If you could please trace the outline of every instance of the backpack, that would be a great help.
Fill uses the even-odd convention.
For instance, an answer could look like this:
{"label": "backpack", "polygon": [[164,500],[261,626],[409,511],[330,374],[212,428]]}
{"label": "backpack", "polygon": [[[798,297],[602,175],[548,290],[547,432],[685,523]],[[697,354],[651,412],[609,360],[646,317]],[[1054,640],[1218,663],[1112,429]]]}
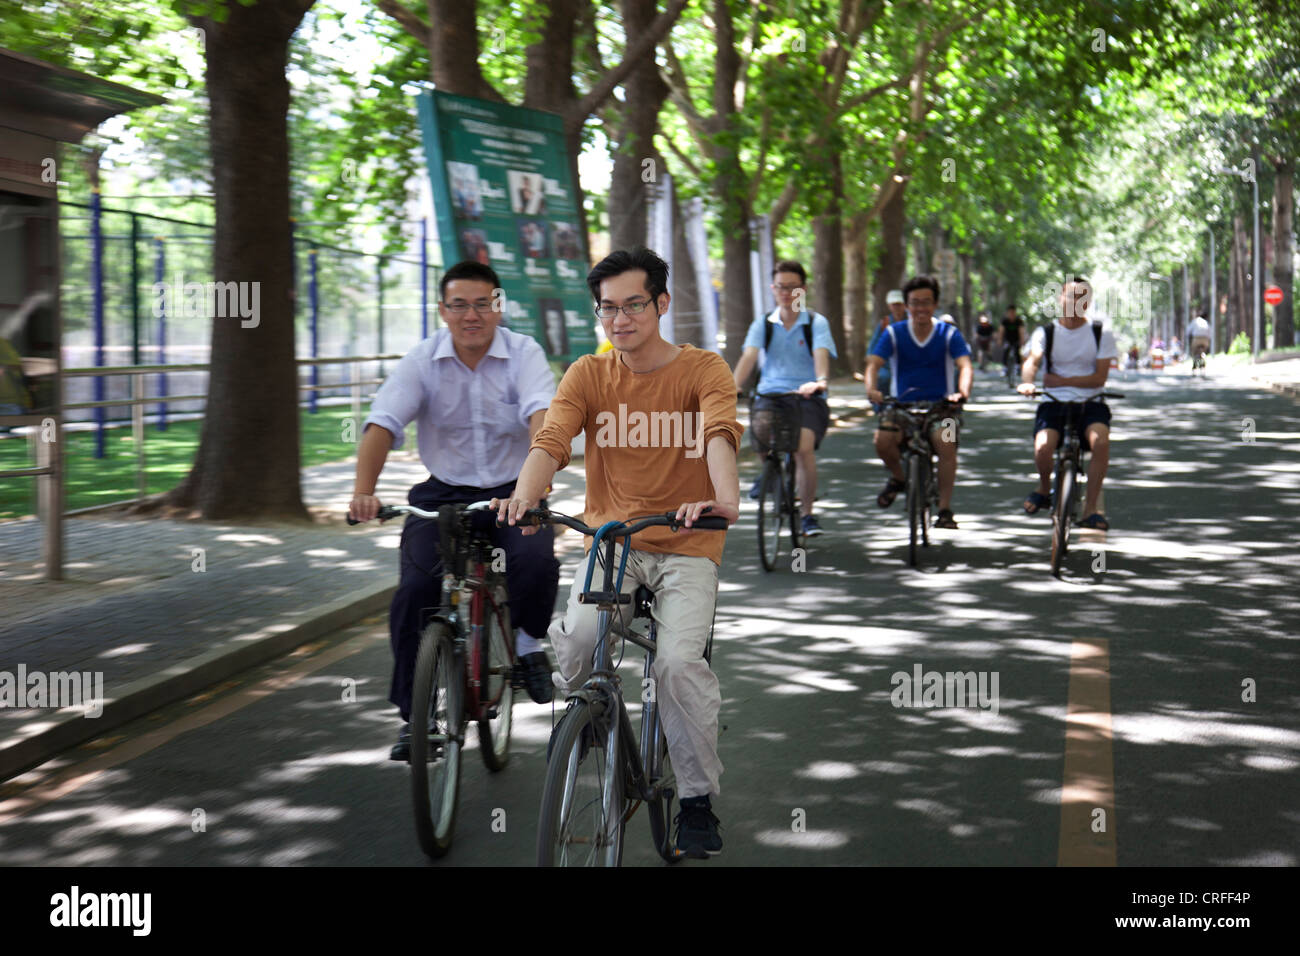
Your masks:
{"label": "backpack", "polygon": [[[1044,347],[1045,363],[1044,372],[1052,372],[1051,360],[1055,322],[1051,322],[1044,327],[1044,336],[1045,340]],[[1091,324],[1096,346],[1099,353],[1102,334],[1102,322],[1094,320]]]}
{"label": "backpack", "polygon": [[[764,343],[763,350],[765,354],[770,349],[770,343],[773,332],[773,323],[767,320],[771,316],[764,318]],[[810,320],[808,334],[804,336],[806,346],[811,357],[813,353],[812,335],[813,331],[813,316],[816,314],[809,312]]]}

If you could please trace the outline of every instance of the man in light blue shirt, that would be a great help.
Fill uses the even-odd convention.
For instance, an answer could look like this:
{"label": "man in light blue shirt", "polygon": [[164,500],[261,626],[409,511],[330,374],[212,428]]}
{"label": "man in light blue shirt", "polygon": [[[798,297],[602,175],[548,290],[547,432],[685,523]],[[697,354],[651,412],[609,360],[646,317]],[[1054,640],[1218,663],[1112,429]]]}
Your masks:
{"label": "man in light blue shirt", "polygon": [[[554,378],[541,347],[532,338],[501,327],[500,282],[491,267],[467,260],[449,268],[442,277],[440,313],[447,326],[414,347],[399,363],[376,395],[360,444],[351,514],[354,520],[371,520],[381,508],[374,489],[390,448],[401,448],[407,423],[418,421],[418,449],[431,478],[411,488],[409,503],[428,511],[450,504],[510,497],[533,436],[539,431],[555,391]],[[504,552],[511,622],[516,626],[516,650],[530,696],[541,704],[552,697],[551,666],[540,641],[549,626],[558,587],[558,562],[553,555],[553,532],[548,528],[528,537],[515,528],[494,531]],[[400,581],[390,609],[390,633],[395,662],[390,699],[409,723],[414,668],[425,610],[440,604],[442,572],[437,522],[408,516],[403,529]],[[409,724],[405,723],[390,756],[396,760],[409,760]]]}
{"label": "man in light blue shirt", "polygon": [[[815,536],[824,533],[813,513],[817,481],[815,453],[829,426],[829,409],[825,395],[829,377],[830,357],[837,355],[828,320],[820,314],[805,309],[806,273],[800,262],[782,261],[774,266],[772,288],[778,307],[770,315],[757,317],[750,326],[734,375],[738,391],[742,391],[762,352],[763,360],[754,408],[761,409],[787,404],[798,414],[801,423],[799,443],[795,452],[797,492],[800,500],[803,536]],[[750,497],[757,499],[761,477],[751,490]]]}

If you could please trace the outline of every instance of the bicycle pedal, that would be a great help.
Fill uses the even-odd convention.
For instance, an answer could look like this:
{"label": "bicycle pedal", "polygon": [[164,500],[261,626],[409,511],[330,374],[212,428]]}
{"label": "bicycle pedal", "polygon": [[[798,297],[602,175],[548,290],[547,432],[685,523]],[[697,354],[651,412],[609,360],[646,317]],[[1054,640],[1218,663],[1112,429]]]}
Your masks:
{"label": "bicycle pedal", "polygon": [[487,715],[488,719],[494,719],[498,717],[499,711],[498,707],[494,706],[487,709]]}

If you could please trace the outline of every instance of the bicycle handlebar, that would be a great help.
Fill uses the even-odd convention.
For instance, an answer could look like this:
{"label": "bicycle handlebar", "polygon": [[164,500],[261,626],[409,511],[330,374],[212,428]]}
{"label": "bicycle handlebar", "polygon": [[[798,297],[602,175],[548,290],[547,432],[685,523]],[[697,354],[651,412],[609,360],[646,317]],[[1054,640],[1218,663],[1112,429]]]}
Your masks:
{"label": "bicycle handlebar", "polygon": [[[429,511],[410,505],[387,505],[380,508],[375,517],[382,522],[399,516],[403,514],[412,514],[422,518],[437,520],[440,515],[435,511]],[[490,509],[490,501],[481,501],[465,506],[464,511],[482,511]],[[363,523],[352,518],[349,513],[346,519],[349,526]]]}
{"label": "bicycle handlebar", "polygon": [[1061,404],[1082,404],[1100,398],[1108,398],[1125,399],[1127,396],[1121,393],[1109,392],[1101,392],[1089,399],[1082,401],[1072,401],[1060,399],[1050,394],[1048,391],[1037,389],[1031,393],[1026,394],[1025,397],[1044,397],[1054,402]]}

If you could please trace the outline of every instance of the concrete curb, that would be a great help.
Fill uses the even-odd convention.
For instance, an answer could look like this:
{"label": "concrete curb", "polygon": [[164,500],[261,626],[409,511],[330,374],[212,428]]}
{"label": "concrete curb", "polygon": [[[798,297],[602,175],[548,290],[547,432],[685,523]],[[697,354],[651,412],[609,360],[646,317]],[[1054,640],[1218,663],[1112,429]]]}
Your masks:
{"label": "concrete curb", "polygon": [[0,743],[0,782],[40,765],[62,751],[102,735],[153,710],[192,695],[234,675],[275,658],[300,645],[388,608],[396,585],[391,583],[358,589],[322,607],[312,618],[293,625],[271,625],[255,633],[234,636],[200,655],[128,684],[118,695],[104,700],[102,716],[91,719],[72,709],[53,712],[47,726],[31,734],[18,733]]}

